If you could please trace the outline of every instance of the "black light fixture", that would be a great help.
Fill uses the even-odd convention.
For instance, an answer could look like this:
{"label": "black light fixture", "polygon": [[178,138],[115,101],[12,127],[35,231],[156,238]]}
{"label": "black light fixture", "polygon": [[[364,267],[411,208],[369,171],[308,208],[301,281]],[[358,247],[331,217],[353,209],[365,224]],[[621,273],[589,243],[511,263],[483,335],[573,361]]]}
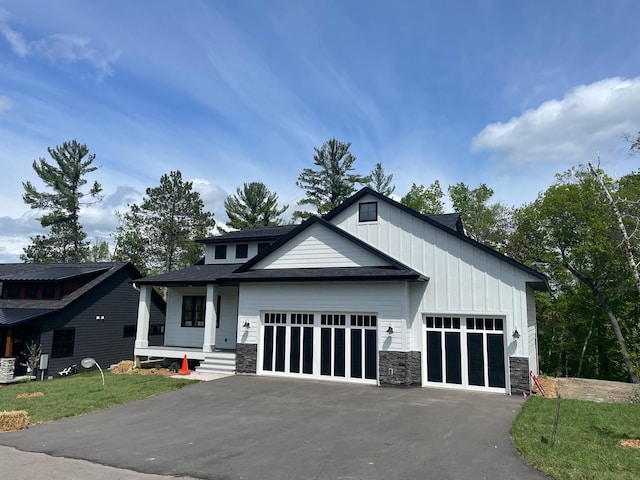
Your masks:
{"label": "black light fixture", "polygon": [[250,323],[247,321],[245,321],[245,323],[243,325],[244,328],[248,328],[250,327]]}
{"label": "black light fixture", "polygon": [[520,334],[517,329],[517,328],[513,331],[512,335],[514,339],[516,339],[520,338]]}
{"label": "black light fixture", "polygon": [[387,334],[392,335],[394,332],[394,330],[392,326],[390,324],[388,328],[386,331]]}

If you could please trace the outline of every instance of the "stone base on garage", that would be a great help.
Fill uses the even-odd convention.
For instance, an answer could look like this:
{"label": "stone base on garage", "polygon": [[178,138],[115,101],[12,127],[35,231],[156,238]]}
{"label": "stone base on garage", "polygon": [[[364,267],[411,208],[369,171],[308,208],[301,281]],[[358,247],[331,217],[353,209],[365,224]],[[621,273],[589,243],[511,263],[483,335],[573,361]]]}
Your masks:
{"label": "stone base on garage", "polygon": [[418,351],[400,352],[392,351],[379,351],[379,377],[380,385],[411,386],[421,386],[421,353]]}
{"label": "stone base on garage", "polygon": [[509,366],[511,390],[511,395],[522,395],[524,393],[530,394],[531,392],[530,382],[529,361],[528,357],[509,357]]}
{"label": "stone base on garage", "polygon": [[236,349],[236,373],[241,374],[256,374],[257,370],[257,344],[246,344],[238,343]]}

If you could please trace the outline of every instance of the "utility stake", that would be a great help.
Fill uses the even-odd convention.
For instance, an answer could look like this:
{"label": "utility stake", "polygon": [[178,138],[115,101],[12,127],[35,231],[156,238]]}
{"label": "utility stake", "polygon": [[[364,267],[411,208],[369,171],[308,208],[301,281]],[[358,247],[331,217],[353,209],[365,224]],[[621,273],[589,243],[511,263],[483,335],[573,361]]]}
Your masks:
{"label": "utility stake", "polygon": [[551,445],[553,446],[555,442],[558,423],[559,421],[560,405],[561,397],[559,391],[557,394],[557,404],[555,418],[552,435],[551,441]]}

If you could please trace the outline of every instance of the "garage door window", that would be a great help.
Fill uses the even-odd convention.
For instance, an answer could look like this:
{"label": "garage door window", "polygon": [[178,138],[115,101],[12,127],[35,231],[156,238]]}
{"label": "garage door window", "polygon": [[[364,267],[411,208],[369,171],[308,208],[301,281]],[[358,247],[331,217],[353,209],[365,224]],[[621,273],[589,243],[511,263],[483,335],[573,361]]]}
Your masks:
{"label": "garage door window", "polygon": [[484,388],[505,388],[504,318],[490,317],[469,317],[462,319],[460,317],[426,316],[426,377],[428,383],[479,387]]}
{"label": "garage door window", "polygon": [[262,370],[266,372],[321,376],[349,379],[375,380],[377,376],[377,316],[370,314],[327,313],[283,313],[269,312],[264,314],[264,326]]}

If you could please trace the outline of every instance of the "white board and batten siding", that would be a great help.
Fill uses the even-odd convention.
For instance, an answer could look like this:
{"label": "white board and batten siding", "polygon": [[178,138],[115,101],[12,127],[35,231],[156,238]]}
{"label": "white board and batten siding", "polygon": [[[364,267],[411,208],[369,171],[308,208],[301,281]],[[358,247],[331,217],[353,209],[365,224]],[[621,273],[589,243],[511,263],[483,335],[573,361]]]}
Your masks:
{"label": "white board and batten siding", "polygon": [[[216,244],[207,244],[205,250],[205,257],[204,264],[221,264],[244,263],[249,259],[257,255],[258,251],[258,242],[247,242],[237,241],[235,242],[231,242],[225,246],[227,247],[226,254],[226,258],[222,259],[215,259],[215,250]],[[236,258],[236,244],[248,244],[248,252],[246,257]]]}
{"label": "white board and batten siding", "polygon": [[354,204],[329,221],[335,225],[430,278],[422,297],[416,318],[412,319],[412,349],[420,349],[424,314],[429,313],[460,315],[492,315],[505,317],[505,331],[509,344],[511,333],[516,327],[522,336],[516,345],[510,345],[509,356],[529,356],[527,287],[526,282],[540,280],[513,265],[390,204],[379,201],[373,196],[364,196],[360,202],[378,201],[378,220],[374,222],[358,222],[358,203]]}
{"label": "white board and batten siding", "polygon": [[216,331],[216,338],[215,347],[221,349],[236,349],[236,332],[238,312],[238,287],[218,287],[218,295],[221,295],[220,312],[220,326]]}
{"label": "white board and batten siding", "polygon": [[[406,321],[405,317],[407,297],[405,287],[401,282],[375,282],[349,283],[347,289],[342,283],[338,283],[258,284],[244,284],[240,285],[238,321],[238,343],[259,344],[263,312],[302,313],[357,313],[377,315],[379,349],[403,351],[403,325]],[[388,335],[384,332],[391,326],[397,334]],[[250,324],[250,328],[244,328],[245,321]]]}
{"label": "white board and batten siding", "polygon": [[165,333],[165,346],[172,346],[202,348],[204,340],[204,328],[191,327],[187,328],[181,327],[182,307],[182,297],[186,295],[206,295],[206,287],[188,287],[183,288],[169,288],[167,298],[167,303]]}
{"label": "white board and batten siding", "polygon": [[388,266],[388,263],[377,256],[336,233],[321,225],[317,224],[310,227],[266,258],[255,265],[253,269],[315,268],[358,267],[363,266]]}

